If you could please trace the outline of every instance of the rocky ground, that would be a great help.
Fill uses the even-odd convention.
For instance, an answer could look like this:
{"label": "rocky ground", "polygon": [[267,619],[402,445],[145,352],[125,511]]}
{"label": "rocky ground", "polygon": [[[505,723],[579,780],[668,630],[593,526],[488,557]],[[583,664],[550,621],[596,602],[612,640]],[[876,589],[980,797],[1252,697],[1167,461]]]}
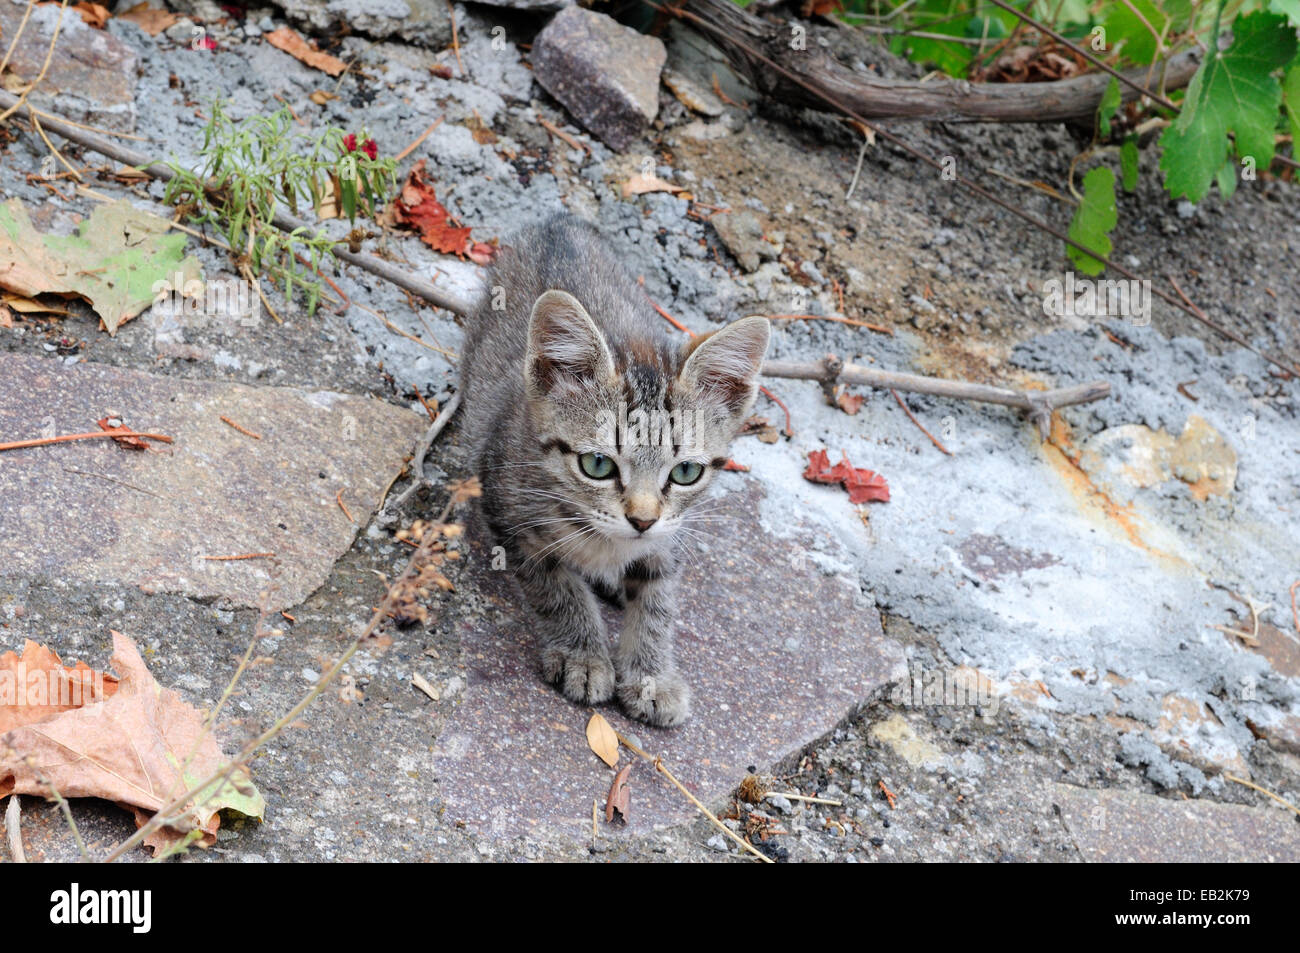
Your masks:
{"label": "rocky ground", "polygon": [[[733,457],[752,469],[719,481],[733,523],[696,553],[682,639],[700,695],[693,724],[677,733],[652,731],[609,715],[770,857],[787,860],[941,860],[1300,859],[1298,815],[1234,777],[1300,804],[1300,630],[1287,589],[1298,579],[1300,429],[1292,380],[1160,300],[1147,320],[1046,315],[1043,286],[1068,268],[1059,242],[962,192],[883,142],[859,156],[860,136],[833,119],[760,102],[688,31],[665,31],[664,84],[610,81],[620,123],[583,125],[585,103],[535,69],[550,12],[456,4],[457,49],[446,4],[410,2],[406,17],[379,5],[292,0],[237,16],[200,2],[156,38],[127,21],[68,30],[69,70],[95,64],[94,85],[52,73],[47,109],[144,138],[132,146],[193,165],[209,101],[224,96],[238,118],[286,103],[303,122],[365,128],[392,155],[442,118],[402,165],[424,158],[441,200],[484,241],[565,207],[596,222],[657,303],[697,332],[748,313],[841,315],[890,332],[815,320],[777,321],[772,358],[812,360],[830,351],[856,363],[1023,388],[1109,380],[1110,398],[1059,412],[1047,442],[1015,411],[905,394],[909,409],[953,454],[942,455],[886,392],[869,393],[856,416],[828,404],[814,382],[769,381],[790,412],[790,435],[738,441]],[[460,322],[355,268],[333,278],[353,306],[309,315],[272,293],[276,320],[179,322],[147,312],[109,337],[81,303],[60,319],[22,318],[0,333],[0,439],[80,429],[107,412],[184,436],[173,457],[144,458],[87,443],[4,454],[0,472],[0,649],[31,639],[103,667],[113,629],[135,638],[157,680],[202,707],[219,698],[252,634],[260,601],[291,615],[260,648],[218,730],[228,750],[267,727],[308,689],[360,628],[409,553],[376,511],[427,420],[415,393],[443,402],[453,393]],[[612,775],[586,751],[581,712],[538,683],[530,665],[528,624],[471,520],[454,594],[433,599],[434,618],[365,648],[311,710],[273,740],[250,767],[269,804],[265,823],[227,823],[215,848],[187,860],[498,859],[709,860],[739,855],[649,764],[634,770],[631,823],[591,825]],[[1210,315],[1268,353],[1300,353],[1300,198],[1293,183],[1267,177],[1197,206],[1167,201],[1147,154],[1138,193],[1121,196],[1117,256],[1152,279],[1171,274]],[[1069,128],[901,124],[891,127],[927,153],[1061,188],[1081,141]],[[39,183],[45,144],[12,124],[0,129],[0,188],[44,231],[69,234],[97,200]],[[387,230],[366,248],[463,295],[478,290],[474,263],[436,255],[408,233]],[[841,490],[804,481],[807,453],[822,448],[887,477],[891,502],[854,507]],[[358,69],[335,80],[269,45],[263,36],[288,22]],[[167,216],[159,184],[123,185],[95,154],[67,148],[95,190]],[[28,855],[69,858],[75,851],[57,808],[24,799]],[[73,809],[92,851],[129,834],[129,814],[86,800]],[[813,29],[849,63],[901,76],[912,69],[843,30]],[[1042,192],[981,172],[986,187],[1060,227],[1070,210]],[[437,483],[462,474],[454,423],[430,456]],[[658,52],[637,42],[598,75],[658,67]],[[274,565],[202,564],[195,553],[275,550]],[[229,257],[191,240],[206,278],[236,277]],[[210,422],[218,410],[276,437],[266,448]],[[648,170],[684,192],[624,195],[622,184]],[[732,794],[752,770],[773,793],[755,804]],[[442,506],[435,486],[399,522]],[[0,25],[8,36],[23,8],[0,0]],[[761,397],[758,413],[783,429],[783,410]],[[192,48],[198,25],[216,48]],[[437,699],[410,686],[419,673]]]}

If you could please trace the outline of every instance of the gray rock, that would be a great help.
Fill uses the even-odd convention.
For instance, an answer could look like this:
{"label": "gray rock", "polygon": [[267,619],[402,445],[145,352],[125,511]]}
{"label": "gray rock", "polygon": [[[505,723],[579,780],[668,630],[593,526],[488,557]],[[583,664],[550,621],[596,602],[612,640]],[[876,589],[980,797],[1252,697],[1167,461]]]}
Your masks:
{"label": "gray rock", "polygon": [[793,807],[789,799],[779,794],[768,794],[765,799],[774,808],[784,814],[789,814],[793,813]]}
{"label": "gray rock", "polygon": [[192,33],[195,23],[187,17],[182,17],[164,31],[164,35],[172,42],[182,45],[188,44],[192,37]]}
{"label": "gray rock", "polygon": [[447,0],[272,0],[294,25],[316,33],[330,33],[345,25],[354,31],[378,39],[398,38],[430,48],[441,49],[451,42],[451,22]]}
{"label": "gray rock", "polygon": [[747,272],[753,272],[758,269],[762,260],[776,258],[776,248],[764,238],[763,224],[753,211],[743,211],[718,213],[712,217],[711,221],[720,238],[728,250]]}
{"label": "gray rock", "polygon": [[621,25],[608,16],[577,7],[568,7],[556,15],[535,39],[532,56],[535,79],[584,126],[614,149],[622,152],[637,139],[658,113],[658,85],[666,54],[662,41]]}
{"label": "gray rock", "polygon": [[706,846],[713,850],[724,853],[729,852],[727,840],[720,834],[715,834],[706,842]]}

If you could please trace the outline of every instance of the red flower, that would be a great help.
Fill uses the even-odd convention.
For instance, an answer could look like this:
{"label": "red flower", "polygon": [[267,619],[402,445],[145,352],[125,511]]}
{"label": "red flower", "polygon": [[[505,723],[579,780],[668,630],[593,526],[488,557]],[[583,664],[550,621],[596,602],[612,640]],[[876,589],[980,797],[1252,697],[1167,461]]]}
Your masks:
{"label": "red flower", "polygon": [[350,133],[343,136],[343,145],[348,153],[356,151],[357,143],[355,134]]}
{"label": "red flower", "polygon": [[200,42],[203,48],[214,52],[217,48],[217,43],[211,36],[205,35]]}
{"label": "red flower", "polygon": [[366,139],[361,148],[363,152],[373,161],[377,159],[377,143],[372,139]]}

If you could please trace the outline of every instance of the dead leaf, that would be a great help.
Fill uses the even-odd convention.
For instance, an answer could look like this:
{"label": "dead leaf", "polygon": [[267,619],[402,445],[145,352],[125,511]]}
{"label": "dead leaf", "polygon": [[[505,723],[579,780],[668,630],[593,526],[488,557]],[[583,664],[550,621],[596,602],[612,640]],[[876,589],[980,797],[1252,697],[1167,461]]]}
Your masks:
{"label": "dead leaf", "polygon": [[[138,451],[144,451],[149,449],[149,445],[143,437],[125,435],[112,437],[113,441],[123,448]],[[106,432],[111,433],[121,431],[125,434],[131,434],[132,428],[126,427],[121,418],[106,417],[97,421],[98,426]]]}
{"label": "dead leaf", "polygon": [[876,502],[888,502],[890,498],[888,484],[884,477],[869,470],[853,467],[846,455],[842,455],[841,462],[831,467],[825,449],[809,452],[809,464],[803,474],[804,478],[812,482],[828,484],[841,483],[848,492],[851,503]]}
{"label": "dead leaf", "polygon": [[183,256],[187,235],[171,231],[168,221],[138,210],[125,200],[96,207],[89,219],[82,222],[75,236],[61,236],[36,232],[22,203],[15,199],[0,206],[0,258],[8,267],[0,271],[0,287],[28,298],[44,293],[72,293],[87,298],[111,336],[117,328],[149,307],[158,295],[154,285],[199,282],[202,278],[197,258]]}
{"label": "dead leaf", "polygon": [[612,783],[607,796],[606,813],[606,822],[612,822],[616,811],[621,816],[625,824],[629,821],[630,801],[630,786],[628,782],[628,777],[636,761],[629,761],[616,775]]}
{"label": "dead leaf", "polygon": [[453,225],[448,211],[437,201],[434,186],[425,174],[426,160],[421,159],[411,170],[398,198],[393,204],[393,218],[397,223],[411,226],[419,233],[422,240],[437,252],[444,254],[454,254],[464,259],[470,241],[471,228]]}
{"label": "dead leaf", "polygon": [[[9,730],[0,751],[0,799],[13,793],[48,796],[51,784],[64,798],[97,797],[127,806],[141,823],[192,784],[221,768],[227,762],[200,711],[184,702],[176,692],[162,688],[153,679],[133,642],[114,630],[113,668],[119,673],[110,692],[108,674],[103,675],[103,691],[77,704],[50,706],[59,709],[38,721],[27,721]],[[145,842],[157,851],[190,838],[203,847],[215,844],[220,810],[230,809],[255,819],[264,816],[265,802],[242,769],[238,769],[199,804],[188,803],[173,826],[165,827]],[[67,670],[53,653],[28,642],[22,659],[33,658],[41,671],[53,673],[43,678],[26,675],[27,690],[41,681],[49,687],[62,683],[68,671],[83,679],[81,665]],[[0,705],[0,719],[22,709],[22,705]],[[11,653],[0,659],[0,672],[17,665]],[[6,689],[6,680],[0,678],[0,698]]]}
{"label": "dead leaf", "polygon": [[23,314],[55,314],[67,316],[71,313],[68,309],[11,293],[6,292],[0,295],[0,302],[15,312]]}
{"label": "dead leaf", "polygon": [[[106,699],[117,691],[118,679],[111,675],[96,672],[83,662],[65,667],[56,652],[27,639],[21,656],[11,651],[0,655],[0,736],[19,727],[37,723],[85,704]],[[24,692],[20,704],[16,692]]]}
{"label": "dead leaf", "polygon": [[97,29],[103,29],[110,17],[109,11],[102,5],[91,2],[79,2],[72,7],[87,25]]}
{"label": "dead leaf", "polygon": [[178,15],[167,10],[151,7],[147,1],[139,3],[122,13],[117,14],[117,18],[138,24],[150,37],[156,37],[178,21]]}
{"label": "dead leaf", "polygon": [[847,414],[851,416],[857,414],[865,401],[865,396],[850,393],[847,389],[837,397],[837,405]]}
{"label": "dead leaf", "polygon": [[683,188],[674,185],[660,178],[653,174],[637,173],[622,184],[622,194],[624,198],[637,195],[655,192],[664,192],[675,193],[682,192]]}
{"label": "dead leaf", "polygon": [[309,99],[315,104],[319,106],[324,106],[330,101],[340,98],[332,92],[319,89],[310,94]]}
{"label": "dead leaf", "polygon": [[340,59],[315,48],[294,31],[286,27],[282,27],[262,35],[268,42],[302,62],[324,72],[333,77],[341,75],[348,66]]}
{"label": "dead leaf", "polygon": [[0,303],[0,329],[10,329],[14,327],[13,316],[9,308]]}
{"label": "dead leaf", "polygon": [[605,718],[598,713],[593,714],[586,727],[586,736],[590,748],[598,756],[611,768],[616,766],[620,755],[619,743],[615,731]]}

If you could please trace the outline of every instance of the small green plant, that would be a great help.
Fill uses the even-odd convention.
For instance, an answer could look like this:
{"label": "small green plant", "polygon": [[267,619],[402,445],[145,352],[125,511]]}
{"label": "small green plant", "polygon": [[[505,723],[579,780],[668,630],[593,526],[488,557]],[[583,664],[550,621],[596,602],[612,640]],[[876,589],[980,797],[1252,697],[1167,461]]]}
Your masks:
{"label": "small green plant", "polygon": [[[334,202],[353,225],[359,212],[373,218],[376,208],[388,200],[396,186],[396,161],[379,157],[376,145],[363,130],[360,137],[333,126],[313,133],[297,131],[289,108],[237,121],[229,117],[220,101],[214,101],[204,133],[197,170],[167,162],[175,175],[167,185],[165,200],[178,208],[190,223],[215,229],[229,246],[244,277],[264,276],[281,286],[288,302],[304,294],[309,314],[315,312],[322,289],[313,277],[337,243],[323,228],[282,231],[271,223],[278,207],[297,215],[308,205],[318,216],[326,203]],[[360,240],[355,228],[350,240],[355,246]]]}

